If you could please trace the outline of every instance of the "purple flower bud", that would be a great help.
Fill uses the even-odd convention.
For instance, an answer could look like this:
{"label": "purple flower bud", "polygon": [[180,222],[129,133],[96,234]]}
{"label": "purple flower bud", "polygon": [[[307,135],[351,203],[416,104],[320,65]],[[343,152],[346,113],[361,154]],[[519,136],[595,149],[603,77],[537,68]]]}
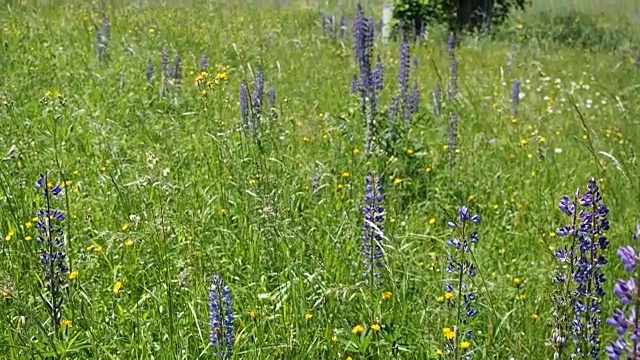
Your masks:
{"label": "purple flower bud", "polygon": [[633,247],[626,245],[628,246],[622,246],[617,252],[618,255],[627,272],[631,272],[635,269],[636,263],[637,258]]}

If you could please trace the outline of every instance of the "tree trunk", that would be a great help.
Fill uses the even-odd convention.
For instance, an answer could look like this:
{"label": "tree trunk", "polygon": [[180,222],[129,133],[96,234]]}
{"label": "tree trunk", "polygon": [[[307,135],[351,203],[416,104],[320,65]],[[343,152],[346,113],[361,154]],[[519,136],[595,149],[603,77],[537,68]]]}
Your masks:
{"label": "tree trunk", "polygon": [[482,29],[490,25],[493,5],[493,0],[458,0],[457,15],[458,28],[476,29],[477,30]]}

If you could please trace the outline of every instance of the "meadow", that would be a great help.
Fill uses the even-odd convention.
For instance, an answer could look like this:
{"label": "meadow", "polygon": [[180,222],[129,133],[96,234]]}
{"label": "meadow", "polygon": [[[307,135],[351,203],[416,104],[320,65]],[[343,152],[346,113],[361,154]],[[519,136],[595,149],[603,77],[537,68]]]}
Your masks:
{"label": "meadow", "polygon": [[[538,17],[542,4],[509,20],[501,37],[463,36],[448,44],[448,34],[434,27],[416,41],[383,43],[376,31],[364,69],[353,40],[356,3],[193,1],[187,5],[78,3],[69,1],[54,5],[5,2],[0,17],[0,358],[66,359],[553,359],[558,346],[553,337],[558,321],[573,310],[558,306],[558,271],[575,280],[574,264],[556,253],[578,240],[609,238],[607,248],[584,251],[591,260],[596,252],[608,260],[597,265],[603,292],[579,289],[602,324],[589,343],[566,336],[568,347],[597,348],[576,358],[607,358],[605,347],[617,338],[616,329],[605,321],[620,305],[616,279],[629,277],[617,254],[620,247],[631,243],[640,221],[638,167],[640,104],[640,67],[637,4],[601,6],[585,12],[600,29],[583,37],[604,41],[590,47],[526,37],[554,30]],[[571,200],[582,197],[584,208],[600,199],[585,199],[592,178],[599,188],[609,221],[597,230],[577,224]],[[378,21],[380,5],[365,3],[364,13]],[[566,237],[567,223],[580,227],[580,235]],[[334,27],[344,14],[349,23],[342,31]],[[564,293],[571,306],[575,293]]]}

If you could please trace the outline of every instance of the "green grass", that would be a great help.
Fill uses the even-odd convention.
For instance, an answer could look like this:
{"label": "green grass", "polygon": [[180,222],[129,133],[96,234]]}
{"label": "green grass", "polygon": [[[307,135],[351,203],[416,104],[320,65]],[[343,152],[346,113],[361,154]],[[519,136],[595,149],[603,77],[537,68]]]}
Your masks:
{"label": "green grass", "polygon": [[[349,94],[351,78],[357,71],[350,44],[324,38],[317,27],[318,13],[306,6],[280,8],[233,4],[222,5],[199,4],[176,11],[166,7],[107,7],[113,39],[105,62],[97,61],[94,26],[101,21],[98,7],[54,6],[37,9],[18,5],[0,14],[0,185],[3,194],[0,203],[0,287],[6,295],[0,307],[0,347],[7,358],[134,359],[213,359],[208,343],[208,287],[212,274],[222,274],[234,298],[236,359],[359,359],[372,358],[433,359],[444,342],[442,329],[453,325],[454,313],[436,299],[444,294],[447,241],[453,234],[446,224],[463,204],[481,216],[480,241],[473,251],[480,270],[474,284],[479,296],[473,350],[475,359],[549,359],[553,351],[544,344],[550,333],[553,258],[548,250],[565,244],[552,232],[568,221],[556,207],[558,200],[595,176],[611,211],[604,315],[617,305],[610,288],[622,271],[614,251],[628,241],[638,219],[637,144],[640,110],[640,75],[629,52],[586,51],[563,46],[518,44],[512,69],[505,70],[510,44],[466,38],[457,53],[460,64],[460,96],[457,104],[445,104],[444,113],[456,108],[460,116],[458,152],[454,172],[447,167],[447,118],[432,116],[430,94],[439,76],[448,77],[444,37],[437,35],[410,50],[420,63],[415,77],[422,93],[420,109],[396,156],[363,156],[364,127],[357,98]],[[34,228],[26,226],[44,202],[32,185],[45,170],[53,182],[71,181],[55,205],[66,213],[65,231],[69,266],[78,274],[65,291],[63,318],[72,321],[69,329],[50,334],[52,326],[40,296],[43,283]],[[373,291],[362,283],[364,270],[360,245],[364,179],[371,169],[383,175],[386,193],[386,215],[384,285]],[[253,71],[262,66],[267,84],[277,88],[277,121],[265,127],[260,147],[239,128],[238,87],[243,78],[252,87]],[[182,56],[183,86],[160,97],[160,51],[163,45]],[[383,111],[396,90],[398,44],[375,47],[385,65],[385,87],[379,101]],[[201,52],[209,55],[211,74],[226,72],[228,78],[202,96],[194,83]],[[524,95],[517,121],[511,122],[509,96],[512,79],[520,78]],[[157,72],[151,87],[146,84],[146,60],[151,59]],[[603,345],[616,336],[603,324]],[[319,179],[319,195],[314,198],[312,177]],[[601,151],[614,155],[621,164],[619,169]],[[360,336],[351,333],[358,323],[366,329]],[[546,157],[537,156],[543,136]],[[375,322],[383,327],[378,335],[369,328]],[[64,104],[46,92],[63,94]],[[389,301],[381,300],[384,290],[393,293]],[[514,277],[524,282],[516,289]]]}

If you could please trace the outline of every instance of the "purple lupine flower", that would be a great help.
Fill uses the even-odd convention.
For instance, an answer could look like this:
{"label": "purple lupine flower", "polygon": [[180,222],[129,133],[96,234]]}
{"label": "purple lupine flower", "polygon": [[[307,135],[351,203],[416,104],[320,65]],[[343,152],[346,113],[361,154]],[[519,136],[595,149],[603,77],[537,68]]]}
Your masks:
{"label": "purple lupine flower", "polygon": [[199,71],[200,73],[208,71],[208,58],[206,54],[202,54],[200,60]]}
{"label": "purple lupine flower", "polygon": [[[609,359],[636,359],[640,358],[640,327],[637,317],[637,310],[640,306],[640,298],[636,282],[636,280],[640,281],[640,271],[636,265],[640,259],[640,249],[636,249],[636,245],[624,245],[617,252],[626,271],[632,275],[627,279],[619,279],[613,288],[613,292],[616,297],[620,299],[621,308],[616,308],[611,317],[607,318],[607,324],[615,328],[618,336],[616,340],[612,341],[608,346],[605,346],[605,350]],[[632,240],[637,242],[639,226],[637,226],[636,230],[632,235]]]}
{"label": "purple lupine flower", "polygon": [[250,116],[249,94],[247,85],[245,81],[241,79],[239,94],[239,104],[242,122],[243,126],[245,130],[251,130],[253,124],[251,123]]}
{"label": "purple lupine flower", "polygon": [[146,76],[147,82],[147,83],[150,87],[152,84],[154,72],[154,68],[151,59],[148,59],[147,64]]}
{"label": "purple lupine flower", "polygon": [[161,59],[160,63],[161,67],[162,75],[164,79],[168,79],[169,77],[169,52],[166,46],[164,46],[161,51]]}
{"label": "purple lupine flower", "polygon": [[264,73],[262,69],[258,68],[255,74],[254,86],[251,99],[251,103],[253,118],[254,116],[253,123],[254,129],[258,128],[260,124],[260,118],[262,114],[262,109],[264,94]]}
{"label": "purple lupine flower", "polygon": [[441,113],[441,90],[440,86],[437,82],[434,87],[433,94],[433,112],[434,116],[439,116]]}
{"label": "purple lupine flower", "polygon": [[398,77],[398,86],[401,98],[403,98],[408,91],[409,82],[410,64],[410,57],[409,46],[406,40],[407,39],[403,39],[400,48],[399,68]]}
{"label": "purple lupine flower", "polygon": [[181,80],[182,76],[181,59],[179,54],[176,54],[176,55],[173,62],[171,72],[171,78],[174,80],[175,84],[179,84]]}
{"label": "purple lupine flower", "polygon": [[351,93],[354,94],[358,91],[359,87],[359,82],[358,77],[357,75],[353,75],[352,81],[351,84]]}
{"label": "purple lupine flower", "polygon": [[511,114],[512,118],[516,118],[517,116],[520,92],[520,82],[518,79],[514,79],[512,83],[511,92]]}
{"label": "purple lupine flower", "polygon": [[106,15],[103,12],[102,16],[101,33],[103,38],[103,42],[106,46],[110,43],[111,39],[111,27],[110,22]]}
{"label": "purple lupine flower", "polygon": [[455,35],[452,33],[451,33],[448,38],[447,45],[447,51],[450,56],[452,56],[454,53],[456,42]]}
{"label": "purple lupine flower", "polygon": [[458,116],[455,112],[451,112],[448,124],[448,145],[449,163],[452,167],[455,159],[455,150],[457,145],[458,131]]}
{"label": "purple lupine flower", "polygon": [[361,244],[364,258],[364,264],[366,269],[365,276],[370,286],[375,286],[379,285],[381,275],[377,269],[382,266],[382,261],[383,253],[381,245],[384,237],[384,206],[382,205],[384,201],[384,193],[380,178],[375,173],[371,172],[366,177],[365,187],[364,204],[362,211],[363,215],[362,239]]}
{"label": "purple lupine flower", "polygon": [[384,69],[383,64],[379,56],[375,67],[372,73],[372,75],[373,85],[376,90],[379,90],[383,89],[384,85]]}
{"label": "purple lupine flower", "polygon": [[[445,283],[445,291],[449,293],[455,293],[453,300],[453,305],[458,309],[457,313],[462,315],[457,319],[457,323],[453,327],[456,335],[456,339],[465,337],[470,341],[472,338],[472,329],[468,328],[469,320],[478,314],[475,304],[476,300],[476,295],[472,288],[473,281],[472,280],[477,274],[477,264],[474,263],[474,259],[471,255],[471,246],[478,243],[479,236],[476,230],[470,231],[469,227],[480,224],[480,217],[472,212],[465,206],[461,206],[458,211],[458,219],[447,221],[448,226],[456,230],[456,236],[446,241],[447,246],[453,249],[448,252],[446,259],[448,263],[446,270],[455,279],[455,283],[449,282]],[[458,349],[456,345],[448,343],[444,350],[448,353],[453,353],[455,358],[457,358]]]}
{"label": "purple lupine flower", "polygon": [[103,61],[105,58],[106,50],[106,46],[104,43],[103,37],[100,28],[96,28],[96,50],[98,58],[99,61]]}
{"label": "purple lupine flower", "polygon": [[64,241],[64,232],[62,227],[62,223],[65,219],[64,214],[53,207],[54,198],[58,196],[62,190],[60,185],[51,186],[48,179],[48,174],[40,174],[34,188],[44,197],[44,205],[42,209],[37,211],[36,214],[38,219],[34,227],[39,230],[39,234],[36,238],[39,246],[40,263],[44,274],[45,291],[46,295],[40,296],[44,302],[52,321],[52,325],[55,330],[59,326],[62,315],[62,306],[64,298],[64,294],[63,290],[66,285],[65,276],[68,272],[66,261],[66,253]]}
{"label": "purple lupine flower", "polygon": [[348,20],[345,14],[341,17],[340,24],[340,36],[342,39],[346,38],[348,30]]}
{"label": "purple lupine flower", "polygon": [[[600,307],[604,293],[603,285],[606,279],[601,268],[608,262],[602,253],[608,247],[608,240],[604,234],[609,228],[609,223],[607,219],[608,209],[602,202],[602,196],[595,180],[590,178],[585,192],[580,196],[579,188],[571,201],[568,196],[564,196],[558,205],[561,211],[572,218],[572,224],[565,226],[557,232],[558,235],[571,237],[571,244],[566,251],[556,252],[556,256],[560,262],[568,262],[571,273],[563,277],[563,292],[558,298],[561,303],[567,305],[573,314],[573,319],[562,318],[565,324],[557,324],[557,328],[565,333],[565,338],[569,331],[574,341],[573,352],[574,356],[588,355],[596,359],[600,350],[599,328],[601,323],[601,314]],[[564,349],[556,349],[559,356]]]}
{"label": "purple lupine flower", "polygon": [[232,298],[228,286],[219,275],[214,275],[211,281],[211,285],[209,289],[209,324],[211,329],[210,338],[210,347],[214,349],[214,356],[223,359],[229,359],[232,355],[235,340],[233,331],[234,325],[234,317],[232,309]]}
{"label": "purple lupine flower", "polygon": [[454,100],[457,98],[458,90],[458,62],[455,56],[455,53],[452,49],[449,54],[450,81],[448,87],[448,96],[450,100]]}

